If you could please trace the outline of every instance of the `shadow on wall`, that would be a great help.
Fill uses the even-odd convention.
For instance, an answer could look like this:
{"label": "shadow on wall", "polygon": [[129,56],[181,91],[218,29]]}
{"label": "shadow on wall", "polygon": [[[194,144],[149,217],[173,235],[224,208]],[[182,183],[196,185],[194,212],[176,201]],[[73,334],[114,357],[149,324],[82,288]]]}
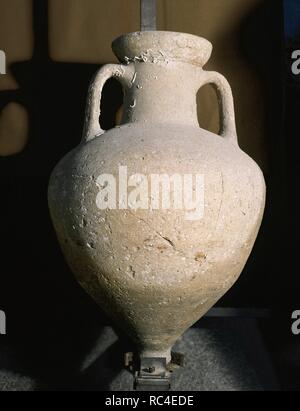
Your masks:
{"label": "shadow on wall", "polygon": [[[47,374],[40,376],[57,382],[70,379],[70,375],[77,372],[85,354],[99,336],[102,324],[108,322],[107,318],[78,285],[66,265],[59,248],[50,220],[47,204],[47,187],[50,173],[61,157],[80,142],[84,115],[86,94],[90,80],[99,65],[56,63],[49,58],[48,49],[48,29],[47,2],[35,0],[33,9],[35,41],[34,55],[30,61],[15,63],[9,68],[19,84],[19,90],[0,91],[0,111],[18,106],[26,108],[29,117],[24,116],[24,122],[28,121],[29,135],[24,148],[20,154],[0,158],[1,194],[0,212],[3,217],[1,224],[1,234],[2,244],[1,253],[0,298],[0,308],[6,311],[8,322],[8,333],[0,341],[14,348],[17,362],[24,367],[24,372],[32,374]],[[101,120],[103,127],[107,129],[114,126],[115,114],[122,102],[122,89],[116,81],[110,80],[105,87],[103,97],[106,108]],[[15,113],[12,108],[11,115]],[[17,371],[22,372],[18,366]]]}

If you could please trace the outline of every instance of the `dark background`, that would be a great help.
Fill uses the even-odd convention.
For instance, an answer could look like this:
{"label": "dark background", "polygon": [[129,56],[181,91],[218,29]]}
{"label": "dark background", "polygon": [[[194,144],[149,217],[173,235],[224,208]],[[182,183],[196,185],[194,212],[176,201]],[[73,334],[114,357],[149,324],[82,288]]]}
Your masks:
{"label": "dark background", "polygon": [[[20,86],[19,91],[0,91],[0,110],[11,100],[21,102],[29,111],[30,138],[25,150],[18,155],[0,158],[1,271],[0,294],[0,308],[7,314],[7,336],[0,336],[0,347],[8,347],[13,351],[15,368],[33,374],[49,384],[54,380],[56,387],[73,378],[84,355],[97,338],[102,325],[111,323],[75,281],[61,254],[49,216],[47,201],[47,187],[51,171],[60,158],[80,141],[85,105],[86,92],[90,79],[99,66],[90,64],[56,63],[50,59],[48,51],[48,22],[46,1],[34,1],[34,54],[31,60],[13,64],[11,69]],[[239,281],[219,303],[219,307],[236,307],[236,316],[244,316],[242,308],[258,309],[253,315],[257,320],[267,348],[273,359],[282,389],[300,388],[300,338],[291,334],[291,313],[299,308],[300,279],[298,265],[299,198],[298,194],[299,158],[299,125],[300,77],[291,74],[291,51],[300,48],[300,9],[297,0],[283,2],[279,1],[267,1],[249,20],[241,37],[241,47],[245,49],[261,74],[267,91],[267,141],[270,169],[266,178],[268,190],[267,205],[263,224],[253,252]],[[110,80],[104,88],[102,124],[106,130],[114,126],[116,112],[122,103],[122,90],[116,82]]]}

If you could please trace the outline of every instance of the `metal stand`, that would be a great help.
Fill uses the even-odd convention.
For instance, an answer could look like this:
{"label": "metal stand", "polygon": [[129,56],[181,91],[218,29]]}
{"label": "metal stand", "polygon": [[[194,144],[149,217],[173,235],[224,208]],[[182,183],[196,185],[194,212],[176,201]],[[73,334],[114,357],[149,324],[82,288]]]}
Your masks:
{"label": "metal stand", "polygon": [[138,391],[168,391],[170,388],[170,373],[167,368],[166,358],[141,358],[140,363],[139,370],[135,372],[135,377],[134,388]]}
{"label": "metal stand", "polygon": [[[173,364],[173,357],[170,364],[167,364],[166,358],[148,358],[135,356],[140,359],[135,363],[135,357],[133,353],[127,353],[125,356],[125,366],[134,372],[135,377],[134,388],[140,391],[168,391],[170,388],[170,375],[176,365],[175,362]],[[140,0],[141,18],[141,31],[156,31],[156,0]],[[174,358],[176,358],[175,354]]]}
{"label": "metal stand", "polygon": [[[171,362],[168,364],[166,358],[152,357],[153,358],[141,357],[130,352],[125,354],[125,366],[133,373],[135,378],[134,383],[134,389],[138,391],[168,391],[171,386],[170,379],[172,372],[184,365],[184,356],[179,353],[171,352]],[[135,359],[139,359],[136,362]]]}
{"label": "metal stand", "polygon": [[141,0],[141,31],[152,31],[156,30],[156,0]]}

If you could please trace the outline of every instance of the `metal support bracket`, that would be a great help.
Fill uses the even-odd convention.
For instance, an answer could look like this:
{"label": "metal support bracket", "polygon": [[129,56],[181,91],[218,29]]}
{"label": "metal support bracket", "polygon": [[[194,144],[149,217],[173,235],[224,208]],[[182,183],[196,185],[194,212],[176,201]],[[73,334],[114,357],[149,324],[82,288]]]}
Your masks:
{"label": "metal support bracket", "polygon": [[[171,358],[171,362],[167,363],[166,358],[152,357],[154,358],[143,357],[139,357],[131,352],[125,354],[125,365],[135,376],[134,389],[138,391],[168,391],[171,385],[170,380],[171,375],[177,368],[183,367],[184,357],[182,354],[172,352]],[[139,358],[138,361],[135,359]]]}
{"label": "metal support bracket", "polygon": [[141,0],[141,31],[155,31],[157,27],[156,16],[156,0]]}
{"label": "metal support bracket", "polygon": [[135,384],[134,388],[139,391],[168,391],[170,388],[170,375],[167,368],[166,358],[148,358],[142,357],[140,360],[140,370],[135,372]]}

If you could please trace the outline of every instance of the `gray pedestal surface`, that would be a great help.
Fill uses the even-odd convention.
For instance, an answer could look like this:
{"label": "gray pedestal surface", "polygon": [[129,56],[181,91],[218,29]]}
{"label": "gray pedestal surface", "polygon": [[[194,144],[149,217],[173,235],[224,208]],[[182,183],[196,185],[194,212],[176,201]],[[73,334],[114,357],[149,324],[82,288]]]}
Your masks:
{"label": "gray pedestal surface", "polygon": [[[176,343],[174,350],[185,354],[185,366],[174,373],[172,377],[172,390],[187,391],[239,391],[252,390],[256,391],[278,389],[273,373],[272,366],[264,349],[254,321],[250,320],[236,320],[228,326],[228,322],[218,321],[208,328],[196,327],[189,329]],[[54,387],[33,377],[12,370],[17,368],[11,358],[12,354],[4,350],[0,351],[0,390],[5,391],[20,390],[24,391],[68,389],[73,390],[97,390],[130,391],[133,386],[133,375],[122,367],[122,345],[111,327],[104,327],[98,340],[83,361],[80,373],[66,384]]]}

